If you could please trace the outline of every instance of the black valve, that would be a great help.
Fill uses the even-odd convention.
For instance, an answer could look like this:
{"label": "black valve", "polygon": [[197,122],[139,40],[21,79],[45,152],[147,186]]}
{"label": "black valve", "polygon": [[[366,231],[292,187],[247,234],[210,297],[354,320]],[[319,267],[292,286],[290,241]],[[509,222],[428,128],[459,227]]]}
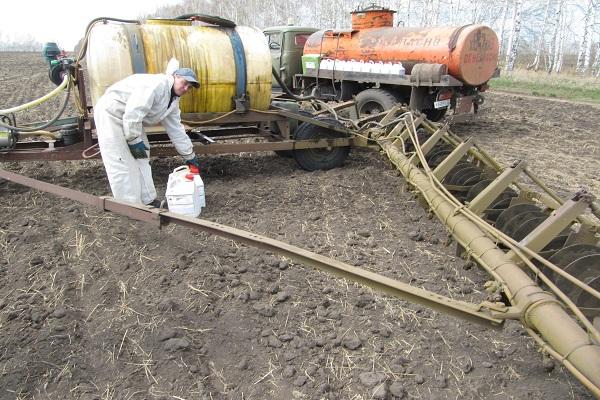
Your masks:
{"label": "black valve", "polygon": [[50,61],[49,78],[52,82],[58,86],[63,82],[65,75],[70,73],[74,66],[74,59],[72,58],[65,57]]}
{"label": "black valve", "polygon": [[[14,149],[18,140],[18,132],[14,130],[4,126],[0,125],[0,152]],[[0,122],[6,125],[15,125],[14,115],[12,121],[9,116],[5,115],[0,115]]]}

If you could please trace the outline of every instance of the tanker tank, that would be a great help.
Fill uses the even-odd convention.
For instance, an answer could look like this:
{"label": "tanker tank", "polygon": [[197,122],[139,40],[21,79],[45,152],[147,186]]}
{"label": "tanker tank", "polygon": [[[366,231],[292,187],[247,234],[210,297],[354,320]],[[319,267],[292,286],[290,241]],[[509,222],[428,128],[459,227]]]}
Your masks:
{"label": "tanker tank", "polygon": [[[449,74],[471,86],[477,86],[485,83],[492,77],[496,69],[499,49],[497,36],[491,28],[483,25],[469,25],[458,27],[435,27],[415,28],[393,27],[390,11],[386,12],[366,13],[354,12],[352,16],[352,29],[343,31],[323,30],[316,32],[309,37],[304,48],[303,54],[320,54],[322,58],[363,61],[384,62],[402,62],[408,75],[414,65],[424,63],[445,65]],[[382,17],[388,14],[388,18]]]}
{"label": "tanker tank", "polygon": [[164,73],[170,58],[176,58],[182,66],[192,68],[197,74],[201,87],[181,99],[180,108],[183,113],[229,112],[234,108],[234,98],[244,92],[251,109],[265,110],[269,108],[271,92],[271,65],[269,48],[261,31],[250,27],[237,26],[233,28],[208,25],[198,25],[188,20],[151,19],[143,23],[106,23],[94,25],[89,36],[87,52],[87,65],[92,103],[94,104],[110,85],[134,73]]}

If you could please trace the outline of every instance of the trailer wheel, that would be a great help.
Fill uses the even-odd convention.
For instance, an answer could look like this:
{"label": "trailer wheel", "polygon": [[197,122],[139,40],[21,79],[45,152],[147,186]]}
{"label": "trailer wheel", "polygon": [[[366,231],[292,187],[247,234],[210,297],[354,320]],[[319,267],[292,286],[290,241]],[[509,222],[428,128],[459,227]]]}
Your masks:
{"label": "trailer wheel", "polygon": [[392,93],[384,89],[368,89],[361,92],[356,96],[356,100],[359,114],[377,114],[390,109],[398,102],[397,97]]}
{"label": "trailer wheel", "polygon": [[[285,158],[294,158],[293,150],[276,150],[273,152],[279,156]],[[295,137],[295,133],[304,122],[295,121],[299,123],[294,124],[292,123],[290,127],[291,131],[291,137],[293,138]],[[304,110],[298,110],[298,114],[309,117],[313,117],[313,114],[311,112]],[[280,133],[278,128],[276,124],[272,123],[271,129],[278,134]]]}
{"label": "trailer wheel", "polygon": [[[300,167],[308,171],[323,170],[327,170],[342,166],[350,151],[350,147],[333,147],[331,148],[321,148],[294,150],[294,156]],[[308,123],[302,123],[299,127],[295,135],[295,140],[317,140],[331,138],[341,138],[346,136],[342,134],[329,129]],[[340,122],[332,118],[322,118],[319,120],[341,126]]]}

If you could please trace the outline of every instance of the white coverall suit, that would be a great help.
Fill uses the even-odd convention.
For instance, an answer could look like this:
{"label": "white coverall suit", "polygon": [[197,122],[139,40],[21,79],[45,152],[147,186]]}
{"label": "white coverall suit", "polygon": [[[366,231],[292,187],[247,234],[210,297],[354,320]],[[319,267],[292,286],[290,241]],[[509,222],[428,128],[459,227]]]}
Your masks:
{"label": "white coverall suit", "polygon": [[99,147],[114,198],[128,202],[148,204],[155,200],[157,196],[153,181],[149,158],[134,159],[127,143],[134,144],[142,141],[150,148],[143,126],[155,125],[160,122],[165,129],[177,152],[187,160],[192,159],[195,155],[191,141],[185,131],[180,119],[179,97],[175,95],[169,107],[174,81],[173,75],[155,74],[134,74],[116,83],[107,89],[94,108],[94,115]]}

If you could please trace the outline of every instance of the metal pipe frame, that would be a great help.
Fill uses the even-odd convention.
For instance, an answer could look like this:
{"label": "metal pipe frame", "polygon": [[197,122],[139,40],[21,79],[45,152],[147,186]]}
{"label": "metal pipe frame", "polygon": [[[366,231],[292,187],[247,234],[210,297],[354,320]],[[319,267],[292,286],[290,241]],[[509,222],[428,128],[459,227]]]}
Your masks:
{"label": "metal pipe frame", "polygon": [[[283,110],[272,110],[270,111],[253,111],[243,114],[233,114],[229,115],[212,113],[202,114],[181,114],[193,122],[198,122],[200,126],[208,128],[218,126],[224,128],[220,130],[210,130],[217,136],[224,139],[228,139],[227,135],[238,134],[233,129],[237,126],[246,133],[251,131],[258,132],[253,136],[270,141],[254,143],[219,143],[204,145],[194,141],[194,150],[198,155],[269,151],[292,150],[355,146],[360,145],[352,136],[352,132],[344,127],[302,115]],[[93,125],[93,118],[80,119],[80,130],[84,130],[83,141],[69,146],[63,146],[59,142],[56,147],[46,142],[36,142],[18,143],[15,150],[0,152],[0,162],[9,161],[35,161],[42,160],[51,161],[80,160],[84,159],[82,152],[95,144],[97,140],[92,137]],[[344,138],[299,141],[287,139],[280,135],[266,134],[255,126],[248,126],[273,122],[286,124],[290,118],[309,123],[348,135]],[[173,156],[178,154],[172,145],[165,141],[164,146],[151,148],[151,156]],[[154,136],[161,135],[149,135],[150,143],[155,144]],[[100,158],[99,154],[91,158]]]}
{"label": "metal pipe frame", "polygon": [[148,223],[159,228],[167,224],[171,223],[217,235],[256,247],[271,251],[301,263],[345,279],[362,284],[395,297],[417,303],[443,313],[449,314],[491,328],[501,328],[503,320],[481,305],[477,305],[460,301],[447,297],[341,262],[280,241],[203,219],[187,217],[150,207],[123,202],[107,197],[98,197],[34,179],[0,169],[0,177],[8,181],[77,201],[100,209],[104,211],[109,211]]}
{"label": "metal pipe frame", "polygon": [[[297,150],[317,148],[338,147],[354,146],[355,139],[351,138],[337,138],[333,139],[323,139],[315,141],[287,141],[248,143],[226,143],[205,145],[201,144],[194,144],[194,150],[198,155],[215,154],[222,154],[246,152],[255,152],[285,150]],[[48,161],[83,160],[82,152],[86,149],[81,142],[73,145],[52,149],[38,149],[16,150],[4,153],[0,153],[0,162],[7,161],[35,161],[44,160]],[[151,149],[151,157],[162,156],[174,156],[179,155],[173,146],[157,147],[156,146]],[[100,154],[90,158],[100,159]]]}

